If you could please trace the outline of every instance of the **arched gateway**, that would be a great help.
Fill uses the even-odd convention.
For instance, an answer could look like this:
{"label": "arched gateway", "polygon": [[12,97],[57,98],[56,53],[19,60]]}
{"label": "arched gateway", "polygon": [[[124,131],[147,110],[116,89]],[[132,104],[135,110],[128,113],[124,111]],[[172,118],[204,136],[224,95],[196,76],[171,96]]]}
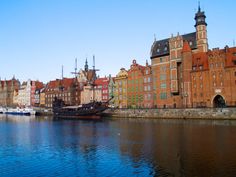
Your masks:
{"label": "arched gateway", "polygon": [[213,100],[213,107],[216,108],[221,108],[226,107],[226,103],[224,98],[220,95],[216,95]]}

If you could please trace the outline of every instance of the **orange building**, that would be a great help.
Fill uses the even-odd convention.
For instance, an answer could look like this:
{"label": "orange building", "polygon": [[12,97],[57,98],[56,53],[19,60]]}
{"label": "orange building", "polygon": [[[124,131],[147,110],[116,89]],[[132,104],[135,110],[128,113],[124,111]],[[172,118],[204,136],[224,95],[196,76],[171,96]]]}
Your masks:
{"label": "orange building", "polygon": [[144,107],[144,85],[143,81],[144,77],[145,66],[142,66],[136,63],[136,60],[133,60],[132,65],[131,65],[129,70],[128,71],[128,78],[127,97],[127,106],[133,108],[137,108]]}

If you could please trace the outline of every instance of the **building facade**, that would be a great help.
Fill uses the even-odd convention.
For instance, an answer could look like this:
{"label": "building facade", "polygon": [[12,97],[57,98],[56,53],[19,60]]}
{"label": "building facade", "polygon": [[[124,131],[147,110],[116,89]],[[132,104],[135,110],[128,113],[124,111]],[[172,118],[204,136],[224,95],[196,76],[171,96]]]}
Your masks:
{"label": "building facade", "polygon": [[115,81],[114,98],[114,106],[120,108],[127,108],[128,104],[127,103],[127,96],[128,76],[128,72],[124,69],[126,68],[121,68],[119,72],[114,79]]}
{"label": "building facade", "polygon": [[57,79],[49,82],[46,87],[45,90],[45,107],[50,108],[52,108],[52,104],[54,100],[56,97],[63,100],[67,105],[78,105],[80,100],[80,99],[78,101],[78,97],[80,98],[80,93],[78,94],[79,91],[76,91],[76,86],[77,80],[73,78],[65,78],[61,79]]}
{"label": "building facade", "polygon": [[144,78],[145,66],[140,65],[135,61],[137,60],[133,60],[129,70],[128,71],[128,76],[127,81],[128,79],[127,92],[127,106],[130,108],[140,108],[144,107]]}
{"label": "building facade", "polygon": [[188,34],[183,35],[177,34],[177,36],[173,36],[173,35],[169,38],[163,40],[155,41],[152,46],[151,53],[153,84],[154,106],[160,108],[173,108],[192,107],[192,103],[191,82],[190,73],[192,69],[192,54],[195,53],[204,52],[208,51],[207,34],[207,25],[205,21],[205,13],[201,11],[200,6],[198,11],[195,15],[195,25],[196,31]]}
{"label": "building facade", "polygon": [[19,90],[20,84],[20,82],[13,77],[11,80],[0,80],[0,106],[7,106],[11,107],[15,106],[15,103],[13,103],[15,93],[16,94],[17,90]]}
{"label": "building facade", "polygon": [[207,26],[205,13],[204,13],[199,6],[197,13],[195,15],[195,32],[183,35],[172,36],[166,39],[157,41],[155,40],[152,46],[151,51],[153,90],[154,107],[163,108],[178,108],[215,107],[236,106],[236,100],[234,91],[233,91],[236,84],[236,47],[230,48],[227,46],[223,49],[217,49],[208,50]]}

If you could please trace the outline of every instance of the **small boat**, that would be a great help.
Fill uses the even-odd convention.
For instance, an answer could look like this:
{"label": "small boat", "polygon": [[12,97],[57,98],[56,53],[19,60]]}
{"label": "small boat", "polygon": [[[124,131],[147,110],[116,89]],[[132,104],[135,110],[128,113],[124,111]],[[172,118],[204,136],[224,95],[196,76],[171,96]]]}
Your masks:
{"label": "small boat", "polygon": [[54,117],[58,118],[62,118],[81,119],[92,120],[96,119],[100,119],[101,117],[102,112],[108,109],[108,103],[110,100],[106,102],[102,102],[94,101],[90,103],[74,106],[65,105],[64,101],[61,99],[55,98],[54,102],[53,103],[53,111]]}
{"label": "small boat", "polygon": [[4,114],[2,113],[6,111],[6,108],[0,107],[0,114]]}
{"label": "small boat", "polygon": [[18,108],[6,108],[3,112],[4,114],[19,115],[34,115],[36,114],[36,110],[35,112],[32,108],[20,108],[16,107]]}

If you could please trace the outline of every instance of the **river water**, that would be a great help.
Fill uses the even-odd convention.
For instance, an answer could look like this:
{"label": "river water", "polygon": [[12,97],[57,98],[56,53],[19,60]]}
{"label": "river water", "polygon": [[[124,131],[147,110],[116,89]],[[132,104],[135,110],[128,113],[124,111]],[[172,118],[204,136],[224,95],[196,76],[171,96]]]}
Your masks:
{"label": "river water", "polygon": [[108,119],[101,121],[59,120],[54,120],[49,117],[36,117],[10,116],[0,115],[0,177],[11,176],[91,176],[123,177],[138,176],[161,176],[212,177],[228,177],[236,176],[236,121],[195,120],[154,120],[132,119]]}

